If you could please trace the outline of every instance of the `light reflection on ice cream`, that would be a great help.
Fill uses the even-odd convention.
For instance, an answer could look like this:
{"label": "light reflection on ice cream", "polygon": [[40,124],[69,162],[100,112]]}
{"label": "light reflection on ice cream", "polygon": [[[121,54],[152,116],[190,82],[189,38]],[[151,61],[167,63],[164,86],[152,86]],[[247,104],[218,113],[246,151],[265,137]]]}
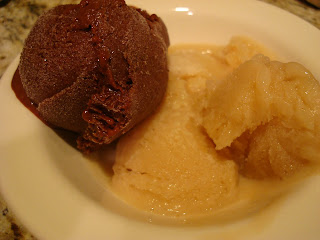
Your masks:
{"label": "light reflection on ice cream", "polygon": [[[286,181],[282,181],[276,177],[286,178],[303,166],[316,163],[319,159],[319,127],[320,87],[309,72],[300,65],[271,62],[268,58],[254,55],[260,53],[271,55],[268,51],[249,39],[235,38],[226,47],[190,46],[182,46],[171,48],[169,52],[169,60],[170,78],[166,98],[156,113],[122,138],[118,143],[112,183],[113,190],[127,202],[141,209],[165,216],[189,217],[211,215],[227,209],[248,211],[265,204],[287,187]],[[284,148],[278,146],[288,143]],[[255,180],[261,177],[265,180]]]}

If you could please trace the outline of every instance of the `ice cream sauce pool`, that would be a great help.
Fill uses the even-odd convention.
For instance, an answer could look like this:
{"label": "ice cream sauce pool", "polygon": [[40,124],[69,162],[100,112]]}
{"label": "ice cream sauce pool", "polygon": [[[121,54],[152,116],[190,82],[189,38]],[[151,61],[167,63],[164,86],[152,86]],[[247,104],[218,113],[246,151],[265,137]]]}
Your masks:
{"label": "ice cream sauce pool", "polygon": [[320,130],[319,125],[320,89],[319,84],[305,68],[295,62],[286,64],[275,61],[278,57],[263,46],[248,38],[235,36],[226,46],[198,45],[178,45],[169,47],[169,80],[167,92],[163,103],[155,113],[121,138],[116,145],[107,149],[105,154],[100,152],[99,160],[102,166],[95,167],[98,178],[125,203],[145,212],[148,220],[157,223],[168,222],[168,216],[174,222],[196,224],[208,224],[234,221],[259,212],[264,209],[276,206],[275,202],[283,197],[288,197],[306,177],[315,173],[319,164]]}

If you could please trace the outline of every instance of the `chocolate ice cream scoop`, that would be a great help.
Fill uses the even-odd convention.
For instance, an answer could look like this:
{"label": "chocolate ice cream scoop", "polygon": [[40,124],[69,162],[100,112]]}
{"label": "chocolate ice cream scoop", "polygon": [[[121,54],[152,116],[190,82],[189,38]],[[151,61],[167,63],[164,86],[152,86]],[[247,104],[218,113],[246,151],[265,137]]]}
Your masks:
{"label": "chocolate ice cream scoop", "polygon": [[42,117],[48,122],[58,127],[79,133],[78,148],[87,153],[103,144],[107,144],[126,132],[150,114],[160,104],[165,92],[168,78],[167,61],[166,55],[169,44],[169,39],[166,27],[160,18],[155,15],[150,15],[143,10],[127,6],[123,0],[83,0],[79,5],[63,5],[50,10],[39,18],[26,40],[21,56],[19,69],[22,83],[27,95],[36,106]]}

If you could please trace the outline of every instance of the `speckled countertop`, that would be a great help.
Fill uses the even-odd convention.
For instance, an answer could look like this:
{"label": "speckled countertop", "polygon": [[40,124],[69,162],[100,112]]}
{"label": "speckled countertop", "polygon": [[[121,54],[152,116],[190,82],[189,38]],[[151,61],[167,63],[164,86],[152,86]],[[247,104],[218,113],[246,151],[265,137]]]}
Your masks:
{"label": "speckled countertop", "polygon": [[[30,29],[40,14],[46,10],[58,4],[76,3],[80,0],[10,0],[0,0],[0,76],[1,76],[9,64],[22,49],[24,40],[26,37]],[[0,195],[0,240],[26,240],[35,239],[19,222],[14,216],[11,210],[7,207]],[[274,5],[284,9],[304,19],[320,29],[320,10],[314,6],[305,1],[301,0],[260,0]],[[317,0],[312,2],[317,2]]]}

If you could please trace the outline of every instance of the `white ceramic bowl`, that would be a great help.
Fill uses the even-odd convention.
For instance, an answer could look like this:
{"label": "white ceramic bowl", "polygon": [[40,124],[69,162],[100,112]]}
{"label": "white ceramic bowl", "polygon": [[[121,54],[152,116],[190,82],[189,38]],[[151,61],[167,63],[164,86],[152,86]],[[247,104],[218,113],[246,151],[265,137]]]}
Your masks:
{"label": "white ceramic bowl", "polygon": [[[26,227],[39,239],[56,240],[108,239],[112,240],[175,239],[287,239],[320,239],[320,178],[316,176],[303,183],[302,187],[275,206],[243,221],[227,224],[207,224],[199,226],[178,226],[152,223],[148,221],[152,216],[135,211],[115,197],[101,181],[102,170],[93,170],[91,160],[87,159],[67,144],[23,106],[16,98],[10,87],[11,79],[18,64],[18,57],[6,71],[0,83],[0,190],[10,207]],[[201,43],[226,44],[232,35],[245,35],[257,40],[287,59],[300,62],[312,71],[318,80],[320,77],[319,59],[320,51],[320,31],[297,17],[279,9],[255,0],[199,0],[195,1],[191,0],[133,0],[128,3],[156,13],[163,18],[168,28],[172,44],[181,43]]]}

